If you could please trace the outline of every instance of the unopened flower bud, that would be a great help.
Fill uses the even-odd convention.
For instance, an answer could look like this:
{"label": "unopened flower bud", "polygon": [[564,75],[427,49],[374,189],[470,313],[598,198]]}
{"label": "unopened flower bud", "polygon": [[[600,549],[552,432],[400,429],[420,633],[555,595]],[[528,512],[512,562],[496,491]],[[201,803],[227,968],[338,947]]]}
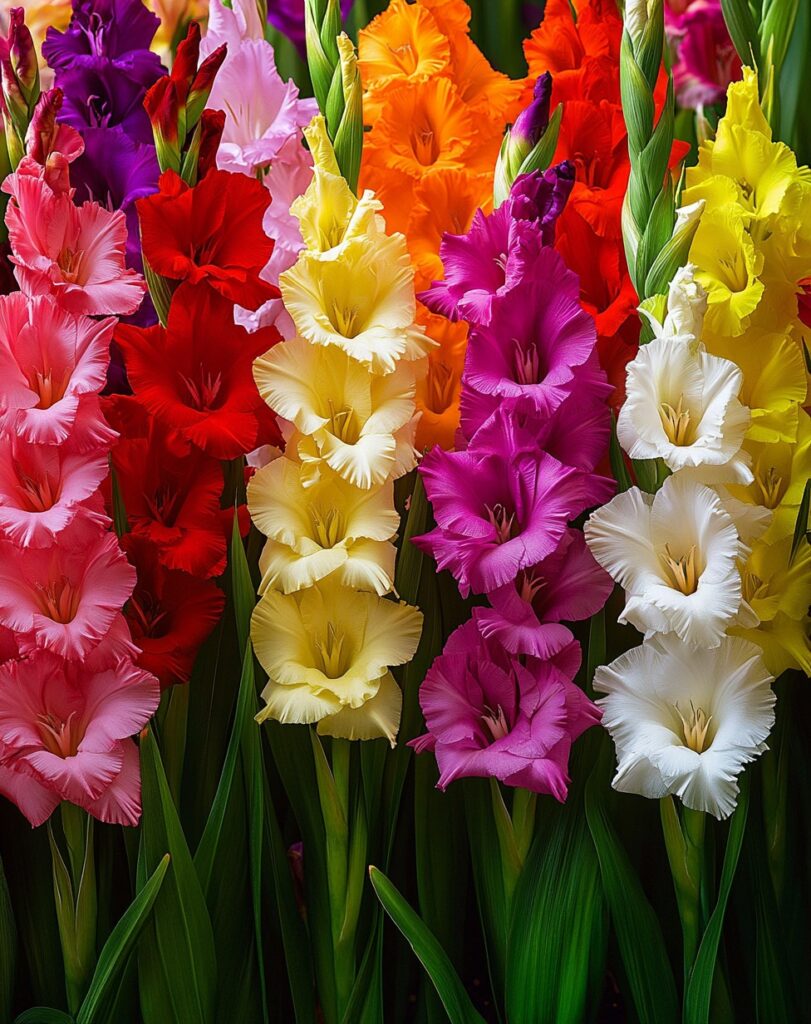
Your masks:
{"label": "unopened flower bud", "polygon": [[31,113],[39,97],[40,90],[38,64],[36,52],[31,34],[24,21],[24,10],[21,6],[11,9],[8,41],[10,61],[21,92]]}

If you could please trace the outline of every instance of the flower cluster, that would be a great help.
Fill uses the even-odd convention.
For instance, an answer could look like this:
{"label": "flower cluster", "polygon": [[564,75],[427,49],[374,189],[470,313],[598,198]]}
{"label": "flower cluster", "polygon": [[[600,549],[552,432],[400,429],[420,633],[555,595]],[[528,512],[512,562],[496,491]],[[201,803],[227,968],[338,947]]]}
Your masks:
{"label": "flower cluster", "polygon": [[693,108],[701,112],[705,106],[723,102],[728,84],[740,77],[741,63],[727,29],[720,0],[668,0],[665,4],[665,27],[669,44],[673,53],[673,76],[676,98],[682,107]]}
{"label": "flower cluster", "polygon": [[120,611],[132,593],[136,575],[110,528],[100,491],[108,474],[108,453],[117,436],[103,417],[98,393],[104,386],[116,316],[134,312],[145,290],[141,277],[124,266],[126,227],[124,213],[107,211],[93,202],[75,203],[69,164],[82,154],[82,139],[70,126],[55,127],[52,116],[55,93],[42,95],[31,125],[48,127],[30,133],[29,150],[2,186],[10,197],[6,219],[19,291],[0,298],[0,600],[0,791],[14,801],[34,826],[45,820],[63,799],[79,805],[103,821],[135,825],[140,815],[139,751],[131,737],[143,727],[158,706],[158,681],[135,662],[138,652]]}
{"label": "flower cluster", "polygon": [[[249,176],[215,168],[222,120],[208,145],[200,145],[198,162],[190,171],[188,151],[181,158],[182,171],[196,183],[192,186],[171,167],[160,176],[158,192],[137,202],[143,253],[166,322],[151,326],[119,325],[117,336],[134,396],[110,399],[110,414],[122,436],[111,456],[128,525],[125,545],[138,570],[138,586],[126,613],[143,652],[141,664],[148,664],[165,686],[188,681],[197,649],[220,618],[225,597],[212,580],[224,572],[236,493],[226,493],[222,461],[237,460],[240,475],[243,456],[262,446],[282,443],[275,419],[259,395],[252,375],[252,361],[280,338],[272,325],[250,333],[234,320],[237,306],[253,310],[278,297],[278,289],[260,276],[274,249],[262,226],[272,197],[262,183]],[[182,101],[187,111],[197,108],[198,126],[213,122],[200,107],[199,92],[207,97],[224,49],[208,54],[197,69],[197,34],[191,30],[181,64],[176,60],[171,77],[160,80],[161,94],[149,101],[164,154],[183,153],[180,134],[169,113]],[[198,131],[186,116],[186,128]]]}
{"label": "flower cluster", "polygon": [[435,749],[443,787],[460,775],[481,775],[566,799],[568,754],[573,740],[600,715],[573,681],[581,660],[580,646],[564,622],[588,618],[603,606],[612,582],[587,550],[581,533],[569,525],[579,514],[611,497],[613,483],[594,472],[607,447],[610,423],[606,399],[611,390],[597,362],[595,324],[580,303],[578,281],[549,243],[573,182],[570,164],[518,176],[505,202],[489,216],[478,211],[466,236],[447,236],[441,245],[446,277],[423,296],[428,305],[471,325],[462,381],[461,432],[465,448],[451,453],[436,447],[425,456],[420,469],[438,526],[414,542],[453,574],[463,595],[486,594],[490,606],[475,607],[472,620],[455,632],[428,673],[419,695],[429,733],[415,742],[416,750]]}
{"label": "flower cluster", "polygon": [[[207,33],[202,42],[201,52],[208,55],[224,43],[227,47],[227,54],[215,80],[208,102],[211,108],[225,110],[225,122],[217,156],[217,168],[260,178],[271,192],[271,201],[264,216],[264,231],[274,242],[273,251],[260,276],[263,281],[278,285],[279,275],[293,264],[303,244],[297,221],[290,209],[292,202],[304,192],[312,177],[312,159],[302,143],[302,129],[317,111],[316,100],[299,98],[294,81],[283,81],[276,69],[273,48],[265,39],[255,0],[238,0],[229,8],[219,0],[211,0]],[[255,308],[237,308],[237,320],[250,330],[273,325],[287,338],[295,332],[280,300],[276,297]]]}
{"label": "flower cluster", "polygon": [[708,308],[704,338],[708,351],[736,363],[742,375],[741,398],[751,409],[751,422],[742,446],[751,465],[752,481],[730,480],[727,490],[751,512],[761,506],[772,512],[772,525],[754,544],[742,572],[744,591],[760,622],[756,629],[743,629],[742,634],[762,647],[767,668],[776,675],[791,667],[811,674],[808,609],[811,599],[811,549],[803,543],[791,560],[792,538],[810,467],[811,422],[804,408],[807,392],[803,344],[808,335],[800,304],[804,284],[811,276],[811,176],[785,144],[773,140],[759,103],[757,75],[745,68],[743,81],[730,85],[726,115],[720,121],[715,139],[701,144],[697,166],[688,170],[684,200],[689,203],[703,202],[703,213],[690,253],[698,280],[708,292]]}
{"label": "flower cluster", "polygon": [[568,0],[547,0],[543,22],[525,43],[525,54],[531,75],[538,76],[550,71],[553,77],[552,106],[564,101],[565,112],[562,118],[555,159],[571,161],[575,169],[575,183],[557,232],[557,247],[567,264],[579,277],[581,302],[595,318],[600,361],[615,389],[611,404],[622,403],[625,364],[636,354],[640,326],[635,311],[637,300],[628,272],[622,240],[621,209],[630,171],[626,130],[621,106],[618,65],[623,22],[615,4],[597,0],[576,0],[573,7]]}
{"label": "flower cluster", "polygon": [[[107,209],[124,211],[127,225],[126,266],[143,272],[135,200],[156,191],[159,171],[150,125],[143,103],[148,89],[166,72],[157,55],[149,50],[159,22],[139,0],[73,0],[72,16],[64,31],[49,27],[43,46],[43,55],[54,73],[54,82],[59,91],[48,115],[79,130],[85,147],[71,169],[71,182],[79,199],[90,199]],[[154,323],[154,313],[148,298],[139,312],[139,322]]]}
{"label": "flower cluster", "polygon": [[606,725],[615,740],[619,764],[614,787],[648,796],[678,795],[688,807],[725,818],[735,808],[740,770],[761,752],[774,720],[772,678],[756,645],[732,634],[750,634],[761,617],[747,585],[746,562],[770,521],[769,509],[737,499],[733,491],[754,485],[751,457],[743,445],[752,420],[749,409],[741,400],[745,377],[735,362],[707,351],[708,294],[699,282],[696,267],[688,263],[674,278],[660,319],[644,308],[655,336],[627,367],[626,399],[617,424],[618,439],[633,460],[650,460],[668,474],[654,495],[634,486],[591,515],[585,527],[586,541],[597,560],[625,590],[626,604],[619,621],[631,623],[644,634],[644,644],[597,671],[594,688],[609,694],[602,702]]}
{"label": "flower cluster", "polygon": [[[476,209],[491,207],[493,171],[506,123],[515,119],[522,86],[491,68],[469,36],[470,9],[461,0],[392,0],[386,11],[371,22],[359,35],[359,62],[364,88],[364,118],[369,126],[360,183],[374,190],[383,204],[388,229],[404,233],[415,270],[417,289],[425,288],[442,275],[439,247],[444,232],[466,232]],[[460,385],[466,338],[466,326],[420,310],[418,316],[437,345],[429,357],[427,373],[417,386],[417,407],[422,414],[416,433],[419,450],[434,442],[451,449],[459,422]]]}
{"label": "flower cluster", "polygon": [[403,236],[385,234],[379,202],[369,190],[357,200],[340,174],[323,118],[318,116],[305,132],[315,162],[312,184],[293,205],[305,246],[294,266],[281,275],[282,296],[297,333],[256,360],[253,371],[260,393],[271,408],[288,422],[285,455],[260,468],[249,483],[248,500],[252,519],[268,539],[260,560],[260,599],[252,618],[252,638],[256,655],[268,674],[262,716],[286,722],[317,722],[320,733],[357,740],[384,736],[395,742],[403,696],[388,667],[405,663],[415,653],[423,618],[416,609],[384,598],[393,588],[394,548],[391,542],[400,522],[394,508],[393,481],[414,466],[414,395],[418,373],[431,341],[416,327],[413,276]]}

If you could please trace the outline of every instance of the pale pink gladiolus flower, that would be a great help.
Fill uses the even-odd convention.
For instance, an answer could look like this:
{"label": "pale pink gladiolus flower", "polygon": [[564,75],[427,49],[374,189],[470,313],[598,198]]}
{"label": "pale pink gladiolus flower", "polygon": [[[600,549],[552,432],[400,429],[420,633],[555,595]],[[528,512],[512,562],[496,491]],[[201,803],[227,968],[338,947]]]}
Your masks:
{"label": "pale pink gladiolus flower", "polygon": [[69,800],[100,820],[110,823],[136,825],[141,812],[138,746],[130,738],[145,725],[157,707],[161,693],[157,679],[125,659],[101,670],[83,664],[66,662],[47,652],[38,652],[32,657],[0,666],[0,792],[12,799],[34,827],[46,820],[61,800]]}

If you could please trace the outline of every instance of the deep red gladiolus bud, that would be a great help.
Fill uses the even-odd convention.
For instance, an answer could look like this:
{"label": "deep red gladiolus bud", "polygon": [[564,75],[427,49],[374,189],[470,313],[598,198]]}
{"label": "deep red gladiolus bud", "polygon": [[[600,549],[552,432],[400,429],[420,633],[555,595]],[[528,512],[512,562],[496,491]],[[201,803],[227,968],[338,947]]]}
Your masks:
{"label": "deep red gladiolus bud", "polygon": [[186,103],[186,112],[187,130],[194,126],[201,117],[211,91],[215,77],[227,54],[227,44],[222,44],[209,55],[201,64],[194,77],[189,90]]}
{"label": "deep red gladiolus bud", "polygon": [[216,157],[225,124],[225,112],[217,110],[205,109],[202,113],[199,126],[200,130],[199,150],[197,172],[198,180],[204,178],[206,174],[216,168]]}
{"label": "deep red gladiolus bud", "polygon": [[171,78],[176,84],[185,83],[190,86],[197,72],[201,34],[199,24],[195,22],[191,22],[188,28],[186,37],[179,43],[171,72]]}
{"label": "deep red gladiolus bud", "polygon": [[162,170],[171,169],[176,171],[180,170],[180,153],[182,142],[179,136],[179,124],[181,103],[176,83],[172,76],[163,76],[157,80],[147,93],[144,100],[144,107],[151,121],[159,163]]}

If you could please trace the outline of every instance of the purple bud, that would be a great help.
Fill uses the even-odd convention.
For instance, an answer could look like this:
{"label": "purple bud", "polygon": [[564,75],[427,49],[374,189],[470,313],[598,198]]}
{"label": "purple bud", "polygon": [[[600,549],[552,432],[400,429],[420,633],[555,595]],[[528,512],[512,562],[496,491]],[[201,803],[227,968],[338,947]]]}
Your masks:
{"label": "purple bud", "polygon": [[533,92],[533,101],[520,113],[511,130],[511,142],[523,149],[525,147],[527,152],[535,146],[545,131],[548,124],[552,85],[552,76],[548,71],[537,77]]}
{"label": "purple bud", "polygon": [[31,34],[24,21],[24,10],[21,6],[11,9],[10,15],[8,41],[10,61],[20,88],[30,109],[37,100],[39,93],[39,77],[37,56]]}

